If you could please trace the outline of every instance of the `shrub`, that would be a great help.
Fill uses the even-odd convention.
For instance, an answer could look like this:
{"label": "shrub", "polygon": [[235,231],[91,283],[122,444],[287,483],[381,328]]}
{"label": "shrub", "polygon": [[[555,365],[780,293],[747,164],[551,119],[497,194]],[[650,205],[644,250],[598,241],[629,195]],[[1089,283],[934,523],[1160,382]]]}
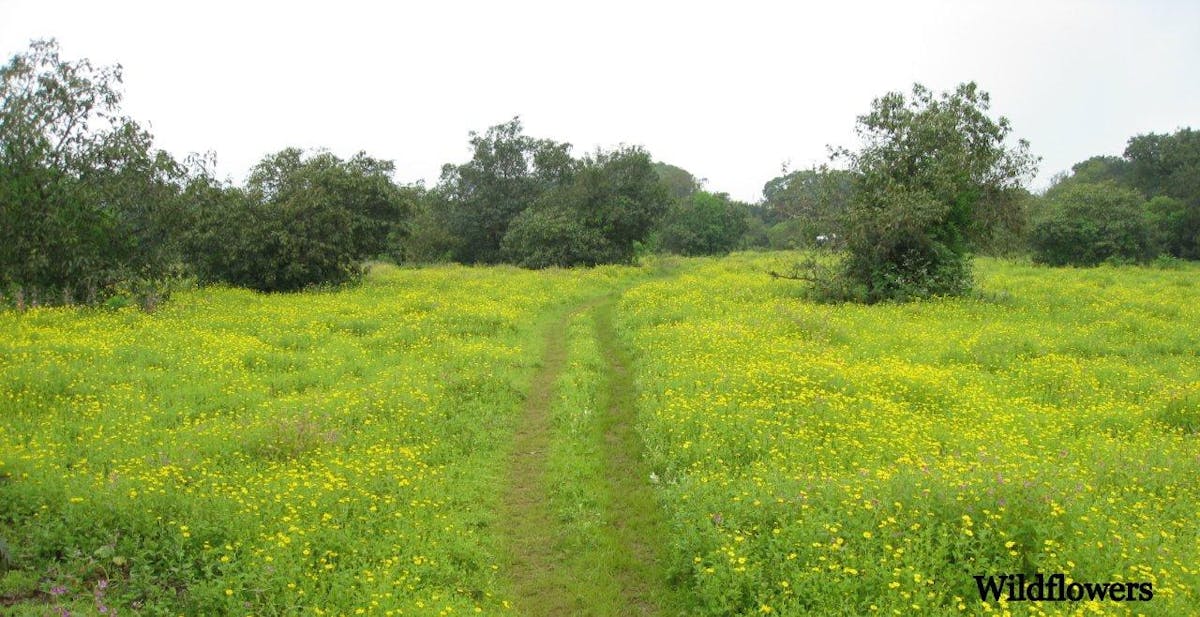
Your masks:
{"label": "shrub", "polygon": [[1154,252],[1164,254],[1183,259],[1200,259],[1200,199],[1191,204],[1179,199],[1161,195],[1149,200],[1146,204],[1146,213],[1150,236],[1151,247]]}
{"label": "shrub", "polygon": [[131,281],[157,281],[171,276],[178,257],[173,225],[182,170],[168,154],[152,149],[152,136],[121,112],[121,67],[95,67],[88,60],[70,61],[61,59],[56,41],[34,41],[28,52],[14,56],[10,63],[0,68],[0,230],[0,293],[38,298],[44,303],[101,301],[119,285]]}
{"label": "shrub", "polygon": [[663,220],[660,238],[662,249],[682,255],[702,255],[725,254],[734,248],[749,228],[746,205],[730,200],[727,194],[699,191],[686,198],[678,200],[671,206]]}
{"label": "shrub", "polygon": [[1041,210],[1035,216],[1030,235],[1030,241],[1036,262],[1057,266],[1068,265],[1092,266],[1107,261],[1135,261],[1145,259],[1149,248],[1147,223],[1144,214],[1142,197],[1135,191],[1109,181],[1097,184],[1077,183],[1066,184],[1048,196]]}
{"label": "shrub", "polygon": [[971,289],[969,253],[972,237],[985,234],[1000,221],[980,215],[979,209],[1018,189],[1022,178],[1032,175],[1037,162],[1022,139],[1014,148],[1005,143],[1011,128],[1007,119],[988,117],[989,97],[970,82],[938,97],[917,83],[908,99],[896,91],[873,101],[871,112],[858,118],[858,132],[865,145],[857,152],[841,151],[836,155],[847,160],[853,183],[845,241],[847,257],[838,276],[846,280],[824,282],[814,287],[821,299],[872,302],[961,294]]}
{"label": "shrub", "polygon": [[666,187],[661,183],[648,155],[639,148],[623,148],[610,152],[599,152],[580,161],[571,181],[546,193],[532,206],[514,218],[502,242],[501,256],[506,260],[528,267],[591,265],[606,263],[629,263],[634,259],[638,245],[648,240],[654,227],[667,208],[669,199]]}
{"label": "shrub", "polygon": [[618,260],[613,247],[600,235],[598,229],[586,227],[573,212],[563,207],[529,208],[514,219],[503,241],[503,254],[508,261],[527,268],[568,267],[578,265],[589,266]]}
{"label": "shrub", "polygon": [[359,155],[346,163],[326,152],[304,159],[300,150],[288,149],[264,158],[251,174],[246,191],[220,185],[204,177],[189,185],[188,193],[198,204],[197,224],[189,240],[189,255],[201,278],[269,292],[298,290],[315,285],[341,284],[362,275],[361,261],[384,253],[403,231],[403,221],[411,210],[410,196],[390,182],[391,164]]}
{"label": "shrub", "polygon": [[923,195],[898,192],[887,196],[877,207],[863,211],[852,221],[842,275],[847,280],[840,289],[852,291],[848,296],[838,293],[833,299],[873,303],[886,300],[904,301],[935,296],[959,295],[971,289],[972,280],[970,263],[955,229],[938,229],[948,215],[947,206]]}

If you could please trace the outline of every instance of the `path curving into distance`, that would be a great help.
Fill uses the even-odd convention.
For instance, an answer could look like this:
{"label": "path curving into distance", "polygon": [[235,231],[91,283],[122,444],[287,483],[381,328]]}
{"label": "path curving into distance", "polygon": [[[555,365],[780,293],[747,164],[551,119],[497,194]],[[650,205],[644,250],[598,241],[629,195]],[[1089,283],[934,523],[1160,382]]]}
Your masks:
{"label": "path curving into distance", "polygon": [[[614,328],[613,315],[619,294],[615,293],[583,302],[553,319],[546,327],[541,362],[530,383],[522,417],[514,434],[503,495],[501,529],[507,545],[508,559],[501,573],[510,580],[517,614],[532,616],[585,615],[599,617],[672,615],[679,599],[670,585],[661,552],[666,529],[641,452],[643,447],[635,429],[636,409],[629,358]],[[590,406],[579,403],[579,392],[586,392]]]}

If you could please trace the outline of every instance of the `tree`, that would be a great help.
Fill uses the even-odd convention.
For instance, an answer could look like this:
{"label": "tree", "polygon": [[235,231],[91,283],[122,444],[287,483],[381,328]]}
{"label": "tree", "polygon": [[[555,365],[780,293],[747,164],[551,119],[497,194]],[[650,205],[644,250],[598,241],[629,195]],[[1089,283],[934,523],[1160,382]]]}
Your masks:
{"label": "tree", "polygon": [[1131,167],[1129,162],[1123,158],[1112,156],[1094,156],[1072,166],[1071,179],[1076,182],[1095,183],[1109,181],[1125,185],[1130,183],[1131,177]]}
{"label": "tree", "polygon": [[662,162],[654,162],[654,168],[660,179],[666,186],[670,197],[674,200],[681,200],[689,198],[693,194],[701,189],[703,183],[685,169]]}
{"label": "tree", "polygon": [[263,291],[294,291],[315,285],[344,283],[362,274],[361,261],[389,251],[389,246],[404,229],[411,206],[411,194],[391,181],[392,162],[375,160],[361,153],[346,162],[325,151],[306,158],[300,149],[291,148],[266,156],[250,173],[245,191],[204,178],[194,179],[185,193],[199,207],[198,222],[190,238],[188,254],[203,280],[219,281]]}
{"label": "tree", "polygon": [[973,211],[972,221],[968,231],[969,250],[977,253],[996,255],[1009,255],[1027,252],[1027,238],[1030,213],[1036,200],[1034,195],[1021,186],[1006,190],[990,192],[980,199]]}
{"label": "tree", "polygon": [[821,288],[828,297],[874,302],[963,293],[971,287],[969,255],[970,239],[990,219],[975,211],[998,201],[1004,193],[1019,189],[1022,180],[1033,175],[1037,161],[1023,139],[1011,148],[1005,142],[1012,129],[1007,118],[992,119],[988,114],[991,99],[972,82],[939,96],[917,83],[908,98],[896,91],[875,100],[869,113],[858,118],[857,132],[864,143],[859,151],[840,150],[835,158],[846,161],[855,181],[846,236],[847,253],[839,277]]}
{"label": "tree", "polygon": [[503,253],[508,260],[522,267],[538,269],[552,267],[591,266],[617,260],[613,248],[600,233],[599,229],[584,225],[574,208],[566,204],[555,203],[527,209],[515,218],[503,241]]}
{"label": "tree", "polygon": [[763,187],[764,205],[769,214],[765,221],[773,226],[774,234],[791,249],[815,246],[817,236],[840,237],[844,235],[846,219],[854,188],[853,175],[848,171],[823,167],[788,172],[767,182]]}
{"label": "tree", "polygon": [[570,183],[574,174],[576,163],[570,154],[570,144],[534,139],[523,134],[520,119],[516,116],[509,122],[491,127],[484,135],[469,133],[473,157],[465,164],[444,166],[437,190],[446,209],[441,213],[446,227],[460,239],[455,244],[455,259],[469,263],[494,263],[501,260],[500,245],[513,219],[548,191]]}
{"label": "tree", "polygon": [[833,226],[839,225],[850,203],[853,190],[853,177],[849,171],[824,167],[815,167],[810,169],[788,172],[767,182],[763,187],[764,205],[772,212],[773,222],[800,218]]}
{"label": "tree", "polygon": [[662,247],[668,251],[684,255],[703,255],[724,254],[734,249],[749,228],[747,205],[731,200],[727,194],[701,191],[693,194],[688,199],[676,201],[671,206],[663,220],[661,235]]}
{"label": "tree", "polygon": [[5,229],[5,241],[0,244],[0,287],[39,291],[67,301],[102,296],[126,280],[163,278],[177,261],[177,238],[172,227],[176,196],[183,181],[183,171],[168,154],[152,149],[152,136],[121,112],[121,66],[97,67],[85,59],[73,62],[61,59],[56,41],[34,41],[28,51],[15,56],[0,72],[0,228]]}
{"label": "tree", "polygon": [[1171,135],[1157,134],[1138,135],[1130,139],[1124,154],[1129,163],[1131,184],[1140,190],[1148,198],[1163,195],[1191,203],[1200,203],[1200,132],[1186,127]]}
{"label": "tree", "polygon": [[1047,198],[1046,205],[1033,222],[1030,239],[1035,261],[1055,266],[1070,265],[1093,266],[1108,260],[1123,261],[1141,260],[1148,256],[1148,229],[1144,214],[1144,201],[1138,192],[1110,181],[1099,183],[1070,183]]}
{"label": "tree", "polygon": [[1154,197],[1147,202],[1145,208],[1147,223],[1149,227],[1151,250],[1156,253],[1169,255],[1183,259],[1200,259],[1200,201],[1189,203],[1182,200],[1162,195]]}
{"label": "tree", "polygon": [[438,192],[424,190],[423,185],[408,187],[412,194],[414,207],[405,227],[402,231],[396,233],[396,241],[390,242],[389,255],[398,263],[405,262],[422,264],[447,262],[452,260],[459,247],[460,240],[447,226],[443,213],[447,211],[448,207],[444,199]]}
{"label": "tree", "polygon": [[1147,205],[1153,240],[1158,251],[1177,257],[1189,259],[1200,259],[1200,132],[1186,127],[1170,135],[1151,134],[1135,136],[1129,140],[1125,153],[1130,169],[1130,183],[1151,199]]}
{"label": "tree", "polygon": [[361,151],[346,162],[329,152],[319,151],[306,158],[300,148],[288,148],[264,158],[251,172],[247,185],[252,199],[261,202],[286,202],[308,193],[319,193],[329,200],[329,206],[344,209],[350,220],[350,232],[353,238],[353,254],[360,259],[385,254],[403,231],[405,222],[411,213],[417,189],[397,186],[392,179],[395,170],[394,162],[372,158]]}
{"label": "tree", "polygon": [[637,147],[625,147],[609,152],[598,152],[579,161],[571,181],[545,194],[513,223],[503,242],[503,256],[510,261],[529,267],[592,265],[603,263],[628,263],[633,261],[635,245],[646,238],[666,210],[670,202],[667,189],[660,181],[647,152]]}

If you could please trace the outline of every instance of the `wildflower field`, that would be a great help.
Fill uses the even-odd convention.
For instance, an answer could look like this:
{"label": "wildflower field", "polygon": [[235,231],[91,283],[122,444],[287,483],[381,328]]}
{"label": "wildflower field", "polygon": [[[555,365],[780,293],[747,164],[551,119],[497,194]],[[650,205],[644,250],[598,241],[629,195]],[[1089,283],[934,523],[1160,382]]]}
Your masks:
{"label": "wildflower field", "polygon": [[[1200,268],[1103,267],[1087,270],[1039,268],[1006,261],[976,260],[978,292],[968,297],[900,305],[817,305],[803,299],[800,284],[768,277],[796,255],[738,254],[731,257],[573,271],[451,267],[376,268],[361,285],[335,291],[271,296],[217,287],[180,293],[149,315],[134,309],[42,309],[0,316],[0,614],[291,615],[553,614],[624,615],[1112,614],[1191,615],[1200,608]],[[980,602],[974,574],[1061,573],[1076,581],[1153,583],[1152,601]],[[544,492],[544,499],[515,499],[516,488]],[[541,410],[538,374],[551,391]],[[545,554],[520,555],[541,541]]]}
{"label": "wildflower field", "polygon": [[[642,432],[650,465],[662,480],[661,499],[672,525],[670,565],[693,595],[697,612],[704,615],[979,613],[1196,615],[1200,608],[1200,269],[1158,270],[1142,268],[1046,269],[980,259],[975,265],[980,291],[975,297],[902,305],[816,305],[797,299],[796,288],[754,272],[780,268],[779,257],[737,257],[692,263],[680,276],[639,286],[624,297],[618,315],[635,350]],[[981,604],[973,575],[1040,572],[1080,581],[1151,581],[1155,596],[1148,602]]]}
{"label": "wildflower field", "polygon": [[449,267],[414,270],[383,267],[359,287],[332,293],[269,295],[219,288],[180,294],[155,313],[61,309],[0,313],[0,531],[10,565],[0,577],[0,614],[91,614],[110,606],[125,614],[466,614],[503,609],[508,601],[494,528],[504,455],[531,368],[536,362],[538,316],[608,289],[630,270],[614,268],[536,273],[512,268]]}

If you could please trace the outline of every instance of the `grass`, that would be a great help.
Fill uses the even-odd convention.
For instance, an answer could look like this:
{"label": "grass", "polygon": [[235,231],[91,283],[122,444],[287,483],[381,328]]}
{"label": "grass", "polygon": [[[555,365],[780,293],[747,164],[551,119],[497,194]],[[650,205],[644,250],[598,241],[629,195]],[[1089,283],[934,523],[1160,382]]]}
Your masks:
{"label": "grass", "polygon": [[1093,610],[1117,614],[1184,615],[1200,604],[1200,491],[1195,419],[1200,343],[1197,267],[1169,271],[1130,267],[1064,271],[981,259],[977,266],[981,292],[966,298],[874,307],[811,304],[797,299],[797,288],[753,274],[773,268],[778,256],[746,256],[695,262],[681,277],[641,285],[624,297],[619,312],[623,332],[636,348],[641,429],[672,526],[671,563],[692,591],[697,613],[706,615],[975,613],[1076,611],[1085,607],[1071,604],[981,605],[972,575],[1058,571],[1078,581],[1146,581],[1155,585],[1152,603],[1094,603]]}
{"label": "grass", "polygon": [[[532,272],[508,268],[377,268],[363,285],[338,291],[273,296],[219,288],[181,293],[154,313],[56,308],[0,313],[0,513],[0,614],[42,615],[60,608],[87,615],[109,606],[124,614],[389,615],[518,614],[663,615],[1096,613],[1184,616],[1200,603],[1200,455],[1199,267],[1051,269],[993,260],[977,261],[978,292],[969,297],[900,305],[816,305],[803,300],[798,283],[770,279],[794,255],[746,254],[720,259],[689,259],[651,267]],[[1060,571],[1079,581],[1150,581],[1155,587],[1151,602],[981,604],[971,575]]]}
{"label": "grass", "polygon": [[444,267],[421,270],[378,268],[363,286],[334,292],[274,296],[217,288],[182,295],[156,312],[43,309],[0,316],[0,423],[0,537],[6,540],[11,563],[0,576],[3,604],[17,614],[41,615],[55,606],[96,612],[98,586],[104,583],[103,603],[149,614],[424,614],[507,611],[511,587],[499,571],[503,550],[496,519],[503,462],[539,352],[537,317],[592,296],[633,273],[631,269],[603,268],[583,273]]}

